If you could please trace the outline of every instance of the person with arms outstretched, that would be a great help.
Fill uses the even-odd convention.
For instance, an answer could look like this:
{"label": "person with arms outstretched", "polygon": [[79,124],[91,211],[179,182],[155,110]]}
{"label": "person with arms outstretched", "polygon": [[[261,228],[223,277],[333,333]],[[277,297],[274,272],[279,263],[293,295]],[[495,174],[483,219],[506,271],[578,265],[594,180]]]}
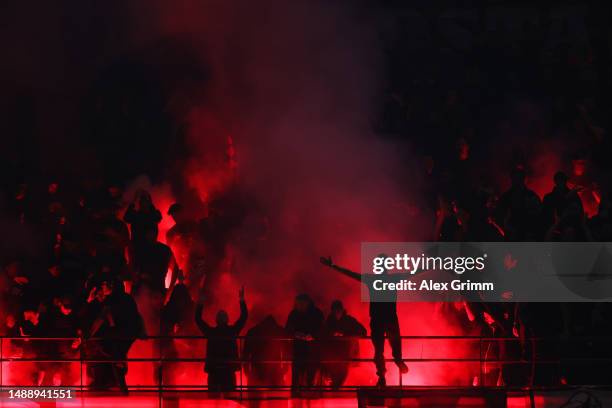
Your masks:
{"label": "person with arms outstretched", "polygon": [[235,372],[240,370],[240,365],[238,353],[237,339],[247,320],[248,312],[244,295],[244,286],[239,290],[240,310],[240,315],[237,321],[233,324],[229,324],[229,318],[227,312],[223,310],[218,311],[216,317],[216,325],[212,326],[205,322],[202,318],[203,305],[204,301],[203,296],[201,296],[196,307],[195,314],[195,321],[199,329],[207,339],[206,361],[205,370],[208,374],[208,387],[210,391],[221,392],[234,391],[236,386]]}
{"label": "person with arms outstretched", "polygon": [[[384,302],[374,301],[373,287],[371,282],[367,285],[370,295],[370,322],[371,338],[375,351],[374,360],[376,367],[378,379],[377,386],[386,386],[386,381],[385,377],[386,367],[384,356],[384,341],[386,335],[390,344],[394,361],[402,374],[408,373],[408,368],[402,358],[402,349],[399,323],[397,313],[396,301],[397,297],[395,291],[390,295],[391,297]],[[320,259],[322,264],[335,270],[357,281],[362,282],[362,275],[334,264],[331,257],[321,257]],[[389,280],[401,279],[401,274],[390,275],[386,269],[381,275],[377,275],[377,279],[386,278]]]}

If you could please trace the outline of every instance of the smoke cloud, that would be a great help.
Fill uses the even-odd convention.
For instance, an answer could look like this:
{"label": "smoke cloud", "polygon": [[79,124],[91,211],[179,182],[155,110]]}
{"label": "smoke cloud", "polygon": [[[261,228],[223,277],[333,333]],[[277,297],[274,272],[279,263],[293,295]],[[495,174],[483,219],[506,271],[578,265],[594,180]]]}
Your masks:
{"label": "smoke cloud", "polygon": [[[367,304],[360,302],[360,285],[322,267],[318,261],[320,255],[333,255],[336,262],[358,270],[361,241],[403,241],[424,239],[429,233],[429,221],[422,212],[415,166],[411,165],[409,144],[386,141],[371,131],[384,85],[384,63],[374,21],[367,15],[333,2],[266,2],[266,6],[251,2],[184,2],[174,3],[156,2],[144,19],[139,8],[134,33],[142,43],[156,41],[155,36],[187,38],[206,78],[182,82],[172,92],[172,114],[183,126],[189,153],[180,172],[187,191],[195,190],[202,204],[237,187],[248,200],[246,214],[229,239],[228,258],[217,289],[219,299],[230,300],[218,305],[237,317],[237,287],[246,285],[251,312],[251,325],[270,312],[283,325],[297,293],[307,292],[326,313],[333,298],[343,299],[349,311],[367,325]],[[400,305],[401,322],[405,334],[452,334],[455,330],[443,318],[431,320],[435,312],[430,304]],[[449,369],[434,370],[417,366],[409,382],[420,383],[449,377]],[[355,374],[360,381],[374,381],[373,368],[367,364]],[[426,353],[431,344],[422,344],[414,356]],[[361,347],[364,359],[372,356],[368,345]],[[205,315],[212,321],[215,307]],[[445,349],[439,341],[435,348]],[[262,223],[266,233],[259,233]]]}
{"label": "smoke cloud", "polygon": [[[54,33],[59,25],[70,40],[51,36],[43,41],[12,27],[22,42],[47,50],[39,56],[47,62],[20,74],[33,87],[48,89],[37,105],[50,105],[48,115],[37,123],[72,147],[63,152],[53,143],[40,157],[53,156],[43,163],[57,162],[65,173],[75,172],[73,166],[85,166],[87,175],[110,168],[114,174],[121,172],[121,163],[132,163],[130,178],[146,173],[129,184],[126,200],[135,187],[149,186],[163,215],[174,200],[183,201],[196,216],[205,216],[212,201],[241,197],[241,215],[226,242],[227,259],[220,272],[218,298],[228,300],[207,311],[209,321],[218,307],[227,309],[233,318],[238,313],[237,288],[244,284],[251,311],[249,326],[271,312],[283,325],[297,293],[307,292],[327,314],[332,299],[342,299],[350,313],[367,324],[368,305],[361,302],[359,285],[319,265],[319,255],[332,255],[336,262],[358,271],[360,244],[364,241],[403,241],[429,239],[431,224],[418,191],[420,162],[410,154],[410,141],[387,140],[372,131],[385,86],[385,62],[378,36],[376,17],[369,9],[338,1],[207,1],[183,0],[170,2],[158,0],[108,3],[104,11],[80,5],[62,17],[53,12],[41,24]],[[433,320],[434,308],[428,304],[398,305],[403,334],[453,334],[458,330],[442,318]],[[84,141],[74,129],[83,130],[80,102],[87,104],[90,123],[101,136],[98,144]],[[435,382],[450,372],[423,367],[412,370],[410,383]],[[129,96],[118,100],[104,90],[110,72],[121,71],[119,88]],[[120,121],[131,115],[132,126],[102,129],[94,118],[106,114]],[[145,160],[138,149],[153,145],[165,154]],[[103,30],[87,34],[81,45],[76,34],[90,23]],[[361,380],[374,380],[372,363],[358,373]],[[112,167],[98,164],[97,155],[115,155]],[[123,74],[124,61],[137,61],[139,69]],[[424,356],[427,345],[413,350],[409,344],[409,356]],[[135,96],[129,93],[149,85],[156,90]],[[111,112],[98,111],[98,99],[112,106]],[[159,115],[142,114],[141,105],[153,107]],[[13,57],[20,63],[28,58],[20,53]],[[371,350],[364,346],[362,357],[371,357]],[[7,74],[18,72],[20,64],[14,64]],[[161,142],[156,137],[162,133],[167,138]],[[59,98],[67,103],[49,103]]]}

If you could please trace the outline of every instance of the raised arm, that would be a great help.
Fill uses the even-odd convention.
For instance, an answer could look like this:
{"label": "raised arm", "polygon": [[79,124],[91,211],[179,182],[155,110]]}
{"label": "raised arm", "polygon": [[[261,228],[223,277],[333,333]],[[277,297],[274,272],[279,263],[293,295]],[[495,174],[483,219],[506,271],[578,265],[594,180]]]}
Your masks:
{"label": "raised arm", "polygon": [[236,331],[236,335],[240,333],[246,323],[248,316],[248,311],[244,296],[244,287],[241,287],[239,292],[240,308],[240,315],[237,321],[235,322],[234,327]]}
{"label": "raised arm", "polygon": [[327,257],[321,257],[320,260],[322,264],[335,270],[349,277],[358,281],[361,281],[361,274],[355,272],[345,268],[339,266],[334,264],[330,255]]}
{"label": "raised arm", "polygon": [[180,270],[177,262],[172,250],[168,248],[170,255],[169,268],[171,271],[171,276],[170,283],[165,295],[164,301],[164,305],[166,305],[170,299],[173,291],[178,281]]}

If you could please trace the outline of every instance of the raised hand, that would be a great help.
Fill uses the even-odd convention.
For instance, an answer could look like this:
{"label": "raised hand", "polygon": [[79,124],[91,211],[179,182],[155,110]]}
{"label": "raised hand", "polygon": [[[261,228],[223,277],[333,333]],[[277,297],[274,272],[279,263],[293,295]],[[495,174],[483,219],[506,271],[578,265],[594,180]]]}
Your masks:
{"label": "raised hand", "polygon": [[324,265],[330,267],[334,266],[333,265],[333,262],[331,256],[327,256],[329,257],[320,257],[320,262]]}
{"label": "raised hand", "polygon": [[329,257],[320,257],[320,261],[323,265],[331,268],[336,271],[341,273],[351,278],[356,280],[361,281],[361,276],[360,274],[339,266],[333,263],[331,256],[327,256]]}

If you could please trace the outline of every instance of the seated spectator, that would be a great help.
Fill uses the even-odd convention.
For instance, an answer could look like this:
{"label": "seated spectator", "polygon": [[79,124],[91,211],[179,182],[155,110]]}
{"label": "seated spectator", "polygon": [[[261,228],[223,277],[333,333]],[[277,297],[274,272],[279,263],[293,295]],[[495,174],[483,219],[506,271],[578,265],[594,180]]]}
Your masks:
{"label": "seated spectator", "polygon": [[292,392],[296,395],[304,388],[308,388],[313,386],[320,362],[320,348],[319,342],[323,320],[323,315],[319,308],[316,307],[309,296],[305,294],[301,294],[296,297],[294,308],[289,314],[285,328],[289,336],[293,337],[292,388]]}
{"label": "seated spectator", "polygon": [[276,321],[273,316],[268,315],[264,320],[252,327],[246,334],[243,352],[243,358],[245,362],[245,372],[248,381],[248,385],[263,386],[277,386],[285,384],[284,375],[288,371],[290,352],[289,342],[286,331]]}
{"label": "seated spectator", "polygon": [[332,389],[338,389],[343,385],[348,375],[349,367],[352,364],[351,359],[358,358],[359,354],[359,346],[358,337],[366,336],[367,332],[364,326],[347,313],[341,301],[336,300],[332,302],[330,314],[323,325],[322,338],[322,373],[324,380],[328,382]]}

